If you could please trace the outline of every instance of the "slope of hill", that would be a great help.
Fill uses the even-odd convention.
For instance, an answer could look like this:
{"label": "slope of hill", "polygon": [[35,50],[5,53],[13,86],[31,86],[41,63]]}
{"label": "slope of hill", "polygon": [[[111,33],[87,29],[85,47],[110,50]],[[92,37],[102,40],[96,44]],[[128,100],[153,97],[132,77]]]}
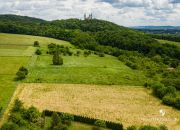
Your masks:
{"label": "slope of hill", "polygon": [[7,22],[11,22],[9,21],[13,22],[17,22],[30,23],[43,23],[47,21],[41,19],[25,16],[21,16],[15,15],[7,14],[5,15],[0,15],[0,21]]}
{"label": "slope of hill", "polygon": [[[44,36],[51,37],[64,40],[70,41],[71,43],[76,45],[82,48],[94,50],[96,50],[98,45],[103,45],[107,46],[116,47],[120,49],[133,51],[137,51],[146,55],[152,52],[153,51],[158,54],[161,55],[165,55],[172,58],[180,58],[179,56],[180,52],[176,49],[174,49],[175,53],[176,54],[172,54],[170,50],[174,47],[170,46],[163,46],[155,40],[143,33],[126,28],[106,21],[94,19],[92,20],[80,20],[76,19],[62,20],[47,22],[35,22],[37,20],[30,20],[30,21],[34,21],[30,24],[29,22],[28,23],[29,19],[28,17],[15,16],[13,15],[11,16],[1,15],[0,18],[0,32],[26,34]],[[6,22],[3,21],[3,19],[6,19]],[[16,21],[12,22],[14,18],[15,20]]]}
{"label": "slope of hill", "polygon": [[[0,34],[0,60],[2,61],[0,64],[1,71],[0,86],[0,92],[2,91],[0,109],[2,105],[4,111],[15,89],[16,84],[21,82],[30,83],[56,83],[71,84],[116,85],[144,86],[150,88],[155,96],[162,100],[164,104],[180,109],[180,97],[179,88],[180,69],[179,65],[180,55],[180,49],[176,44],[166,43],[161,43],[147,35],[143,33],[136,31],[105,21],[95,19],[91,20],[81,20],[75,19],[51,21],[50,22],[34,18],[11,15],[0,15],[0,32],[5,32]],[[20,74],[16,73],[21,66],[25,66],[28,70],[28,75],[23,76],[25,79],[17,82],[13,79]],[[59,54],[61,54],[63,65],[53,65],[54,59],[55,61]],[[39,46],[33,46],[33,44],[37,44],[39,42]],[[15,34],[3,34],[5,33],[17,33]],[[20,34],[29,34],[27,35],[18,35]],[[67,41],[56,40],[61,39]],[[35,36],[28,36],[30,35],[37,35]],[[46,92],[50,90],[45,89]]]}

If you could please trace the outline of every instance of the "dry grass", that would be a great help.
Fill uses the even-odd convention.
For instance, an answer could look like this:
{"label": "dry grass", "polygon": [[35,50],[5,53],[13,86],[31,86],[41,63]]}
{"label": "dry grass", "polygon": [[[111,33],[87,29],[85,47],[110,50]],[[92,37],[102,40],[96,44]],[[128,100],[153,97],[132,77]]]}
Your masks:
{"label": "dry grass", "polygon": [[[126,127],[133,124],[139,125],[146,124],[155,125],[159,125],[164,124],[169,127],[170,130],[180,130],[180,123],[179,119],[180,115],[180,111],[176,110],[172,108],[161,104],[160,100],[157,99],[150,95],[148,90],[141,87],[125,86],[106,86],[90,85],[68,84],[21,84],[19,87],[23,88],[21,92],[18,97],[24,102],[27,107],[32,105],[36,107],[40,110],[48,109],[51,110],[65,112],[97,118],[119,122],[122,122]],[[165,116],[161,116],[159,112],[162,109],[166,111]]]}

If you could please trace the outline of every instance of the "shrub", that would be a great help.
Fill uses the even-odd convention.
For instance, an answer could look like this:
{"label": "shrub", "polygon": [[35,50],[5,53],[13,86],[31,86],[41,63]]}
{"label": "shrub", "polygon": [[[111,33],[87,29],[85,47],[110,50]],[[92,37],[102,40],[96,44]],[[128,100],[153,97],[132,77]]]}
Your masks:
{"label": "shrub", "polygon": [[45,118],[39,117],[37,120],[36,125],[42,128],[44,128],[45,124]]}
{"label": "shrub", "polygon": [[21,71],[25,72],[25,75],[29,74],[28,73],[28,69],[22,66],[22,67],[19,68],[19,71]]}
{"label": "shrub", "polygon": [[22,71],[18,71],[16,74],[16,80],[22,80],[26,78],[26,76],[25,72]]}
{"label": "shrub", "polygon": [[67,54],[70,56],[74,55],[73,54],[73,52],[69,51],[67,51]]}
{"label": "shrub", "polygon": [[147,125],[144,126],[142,126],[138,129],[141,130],[157,130],[159,129],[153,126]]}
{"label": "shrub", "polygon": [[95,125],[99,127],[106,127],[106,122],[102,120],[96,120]]}
{"label": "shrub", "polygon": [[22,117],[20,113],[12,113],[9,118],[9,120],[16,124],[20,126],[26,126],[27,124],[27,123]]}
{"label": "shrub", "polygon": [[48,44],[48,46],[49,50],[51,48],[56,48],[56,44],[52,43]]}
{"label": "shrub", "polygon": [[168,130],[168,129],[165,125],[161,125],[160,127],[159,125],[159,130]]}
{"label": "shrub", "polygon": [[4,124],[3,125],[0,130],[17,130],[18,129],[18,125],[16,125],[16,124],[12,122],[8,122]]}
{"label": "shrub", "polygon": [[55,52],[53,56],[53,65],[63,65],[63,58],[61,57],[60,56],[58,52]]}
{"label": "shrub", "polygon": [[160,98],[162,98],[166,93],[166,89],[164,85],[160,83],[154,83],[156,84],[152,84],[153,92],[154,95]]}
{"label": "shrub", "polygon": [[168,94],[164,96],[162,100],[164,104],[172,106],[176,105],[175,104],[176,100],[175,96],[171,94]]}
{"label": "shrub", "polygon": [[91,51],[84,51],[84,56],[86,57],[90,55],[91,53]]}
{"label": "shrub", "polygon": [[117,130],[123,130],[123,125],[119,123],[116,123],[107,121],[106,123],[106,127],[110,129]]}
{"label": "shrub", "polygon": [[125,63],[127,64],[126,65],[131,68],[133,69],[137,69],[138,67],[136,64],[129,61]]}
{"label": "shrub", "polygon": [[99,53],[99,57],[105,57],[104,53]]}
{"label": "shrub", "polygon": [[74,116],[70,114],[66,113],[61,113],[63,114],[60,114],[61,119],[64,120],[74,121]]}
{"label": "shrub", "polygon": [[127,130],[137,130],[136,126],[129,126],[128,128],[127,126]]}
{"label": "shrub", "polygon": [[0,114],[1,114],[3,107],[0,107]]}
{"label": "shrub", "polygon": [[81,53],[81,51],[77,51],[76,54],[78,57]]}
{"label": "shrub", "polygon": [[22,68],[21,66],[16,74],[16,80],[20,80],[25,79],[27,74],[28,74],[28,72],[27,68],[26,68],[22,66]]}
{"label": "shrub", "polygon": [[42,53],[40,49],[37,49],[35,53],[37,55],[41,55]]}
{"label": "shrub", "polygon": [[28,120],[29,122],[33,122],[33,123],[37,122],[37,120],[40,116],[40,114],[38,110],[34,107],[30,107],[30,108],[25,111],[24,111],[23,115],[24,119]]}
{"label": "shrub", "polygon": [[176,90],[175,87],[170,86],[166,87],[162,84],[161,83],[153,85],[153,91],[154,95],[155,95],[161,99],[166,95],[169,94],[175,95]]}
{"label": "shrub", "polygon": [[180,109],[180,97],[177,97],[175,103],[175,107],[178,109]]}
{"label": "shrub", "polygon": [[54,111],[51,118],[52,118],[51,128],[53,128],[59,124],[60,122],[61,124],[61,119],[59,115],[55,112]]}
{"label": "shrub", "polygon": [[12,107],[12,112],[20,112],[23,108],[23,103],[18,99],[16,99],[15,102],[13,109]]}
{"label": "shrub", "polygon": [[39,47],[40,46],[38,41],[34,41],[34,47]]}
{"label": "shrub", "polygon": [[171,94],[175,95],[176,91],[176,88],[172,86],[168,86],[166,87],[167,91],[166,89],[167,93],[167,94]]}
{"label": "shrub", "polygon": [[151,87],[151,84],[146,82],[146,84],[145,82],[143,86],[146,88]]}

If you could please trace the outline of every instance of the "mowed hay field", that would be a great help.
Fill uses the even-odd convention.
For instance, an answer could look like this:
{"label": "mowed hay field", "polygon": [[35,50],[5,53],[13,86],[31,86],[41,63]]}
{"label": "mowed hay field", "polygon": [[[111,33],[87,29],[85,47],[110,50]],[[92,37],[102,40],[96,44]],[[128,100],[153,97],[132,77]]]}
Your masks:
{"label": "mowed hay field", "polygon": [[[32,105],[36,107],[41,111],[46,109],[50,110],[70,113],[78,115],[82,115],[90,117],[119,122],[123,123],[126,127],[130,125],[140,125],[144,124],[157,125],[165,124],[171,130],[180,130],[180,112],[170,107],[163,105],[162,104],[159,99],[154,98],[150,93],[150,91],[146,89],[141,87],[129,86],[114,86],[90,85],[68,84],[21,84],[17,87],[20,92],[18,98],[23,101],[25,106],[28,107]],[[163,110],[167,113],[163,116],[160,114],[159,110]]]}

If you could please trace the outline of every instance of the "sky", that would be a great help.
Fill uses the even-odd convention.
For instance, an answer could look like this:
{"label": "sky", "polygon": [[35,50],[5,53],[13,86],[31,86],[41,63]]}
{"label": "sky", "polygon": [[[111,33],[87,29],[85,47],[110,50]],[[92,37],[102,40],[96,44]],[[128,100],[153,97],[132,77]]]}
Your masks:
{"label": "sky", "polygon": [[120,25],[127,26],[146,26],[150,25],[159,26],[164,26],[169,25],[176,26],[180,26],[180,0],[0,0],[0,14],[14,14],[39,18],[47,20],[52,20],[63,19],[74,18],[83,19],[85,13],[89,14],[92,13],[94,18],[106,20],[113,22]]}

